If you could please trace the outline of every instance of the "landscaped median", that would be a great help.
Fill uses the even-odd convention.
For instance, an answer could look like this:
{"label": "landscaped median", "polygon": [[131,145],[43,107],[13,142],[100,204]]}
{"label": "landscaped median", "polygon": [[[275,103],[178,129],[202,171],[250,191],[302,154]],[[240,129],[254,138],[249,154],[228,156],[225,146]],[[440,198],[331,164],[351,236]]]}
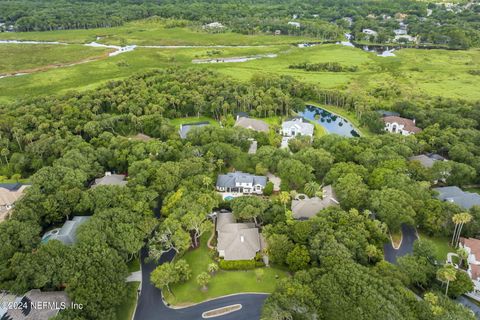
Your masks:
{"label": "landscaped median", "polygon": [[163,290],[165,300],[170,304],[176,306],[184,306],[227,295],[239,293],[269,293],[273,292],[279,280],[288,276],[286,271],[273,267],[266,267],[249,270],[233,271],[219,270],[212,276],[208,284],[207,290],[203,290],[197,283],[197,276],[202,273],[208,271],[208,265],[214,262],[213,256],[215,252],[207,247],[207,242],[211,235],[211,232],[206,232],[200,239],[201,244],[199,248],[190,251],[180,258],[187,261],[190,266],[192,272],[189,280],[183,283],[172,285],[171,287],[173,294],[169,294],[168,290]]}

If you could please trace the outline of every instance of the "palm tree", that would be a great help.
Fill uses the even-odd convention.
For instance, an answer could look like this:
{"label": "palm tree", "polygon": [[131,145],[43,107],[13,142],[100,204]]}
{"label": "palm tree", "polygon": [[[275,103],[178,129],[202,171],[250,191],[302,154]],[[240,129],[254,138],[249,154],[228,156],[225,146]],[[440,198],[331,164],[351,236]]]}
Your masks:
{"label": "palm tree", "polygon": [[10,152],[7,148],[3,148],[0,152],[1,156],[3,156],[5,160],[7,165],[9,164],[8,160],[8,156],[10,153]]}
{"label": "palm tree", "polygon": [[280,203],[284,205],[284,209],[286,210],[286,206],[287,204],[290,200],[290,194],[287,192],[284,191],[280,193],[278,198]]}
{"label": "palm tree", "polygon": [[463,248],[458,248],[456,252],[459,258],[459,265],[461,269],[465,260],[465,262],[466,262],[468,258],[468,252]]}
{"label": "palm tree", "polygon": [[455,226],[454,233],[452,239],[452,246],[456,247],[458,246],[458,242],[460,237],[463,226],[465,223],[469,223],[472,219],[472,216],[467,212],[463,212],[461,213],[455,214],[452,218],[453,223],[454,222]]}
{"label": "palm tree", "polygon": [[442,282],[446,282],[447,284],[445,294],[446,295],[448,294],[449,284],[451,281],[455,281],[456,279],[456,270],[453,266],[449,265],[445,265],[447,266],[443,267],[437,271],[437,276]]}
{"label": "palm tree", "polygon": [[304,189],[305,194],[306,194],[310,197],[311,197],[315,196],[318,191],[320,190],[320,186],[317,182],[313,181],[305,184]]}

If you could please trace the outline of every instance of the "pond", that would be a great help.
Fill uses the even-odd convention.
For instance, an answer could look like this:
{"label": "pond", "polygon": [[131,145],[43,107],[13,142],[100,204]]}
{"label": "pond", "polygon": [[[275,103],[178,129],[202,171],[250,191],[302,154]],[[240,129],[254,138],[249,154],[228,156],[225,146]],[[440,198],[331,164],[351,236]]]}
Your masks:
{"label": "pond", "polygon": [[303,111],[299,112],[299,115],[307,119],[317,123],[324,127],[328,133],[337,134],[346,137],[357,137],[360,135],[357,131],[349,121],[339,116],[319,107],[307,105]]}

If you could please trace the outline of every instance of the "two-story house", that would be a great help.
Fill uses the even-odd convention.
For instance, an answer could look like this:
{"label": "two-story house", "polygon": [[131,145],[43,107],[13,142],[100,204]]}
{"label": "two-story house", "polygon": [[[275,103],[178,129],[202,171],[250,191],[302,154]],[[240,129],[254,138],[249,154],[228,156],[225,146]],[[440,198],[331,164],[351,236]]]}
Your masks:
{"label": "two-story house", "polygon": [[417,127],[415,121],[397,116],[387,116],[382,118],[385,124],[385,130],[392,133],[399,133],[406,136],[417,133],[422,131],[422,129]]}
{"label": "two-story house", "polygon": [[258,176],[238,171],[235,172],[219,175],[217,179],[216,185],[216,189],[221,192],[236,192],[248,194],[262,194],[267,182],[267,178],[264,176]]}

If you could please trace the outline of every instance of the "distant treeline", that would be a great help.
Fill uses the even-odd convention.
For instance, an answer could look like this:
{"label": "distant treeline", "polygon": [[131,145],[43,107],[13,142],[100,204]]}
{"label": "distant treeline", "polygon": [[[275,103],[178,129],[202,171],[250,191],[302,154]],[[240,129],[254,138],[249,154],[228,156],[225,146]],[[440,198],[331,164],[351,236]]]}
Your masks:
{"label": "distant treeline", "polygon": [[289,66],[290,69],[302,69],[306,71],[319,72],[319,71],[332,72],[355,72],[358,70],[358,66],[354,65],[355,66],[344,66],[337,62],[315,63],[309,63],[303,62],[305,63],[294,64]]}
{"label": "distant treeline", "polygon": [[[94,1],[54,0],[47,1],[33,0],[0,0],[0,26],[0,31],[9,29],[11,25],[14,31],[38,31],[72,29],[82,29],[118,26],[128,21],[156,16],[163,18],[182,19],[202,24],[218,21],[234,32],[245,34],[257,34],[262,32],[313,37],[323,40],[337,40],[346,32],[352,33],[355,39],[378,43],[387,43],[395,37],[394,30],[400,28],[398,17],[408,26],[408,34],[417,37],[419,42],[447,46],[458,50],[480,45],[480,34],[478,22],[479,3],[470,3],[468,8],[459,3],[455,14],[445,7],[411,0],[389,1],[359,0],[308,0],[304,1],[292,0],[262,0],[253,2],[248,0],[199,0],[194,2],[186,0],[167,0],[163,1],[143,0]],[[367,35],[362,32],[366,28],[375,30],[377,35]],[[299,25],[287,24],[291,21],[299,22]],[[431,14],[427,16],[427,9],[431,10]]]}

